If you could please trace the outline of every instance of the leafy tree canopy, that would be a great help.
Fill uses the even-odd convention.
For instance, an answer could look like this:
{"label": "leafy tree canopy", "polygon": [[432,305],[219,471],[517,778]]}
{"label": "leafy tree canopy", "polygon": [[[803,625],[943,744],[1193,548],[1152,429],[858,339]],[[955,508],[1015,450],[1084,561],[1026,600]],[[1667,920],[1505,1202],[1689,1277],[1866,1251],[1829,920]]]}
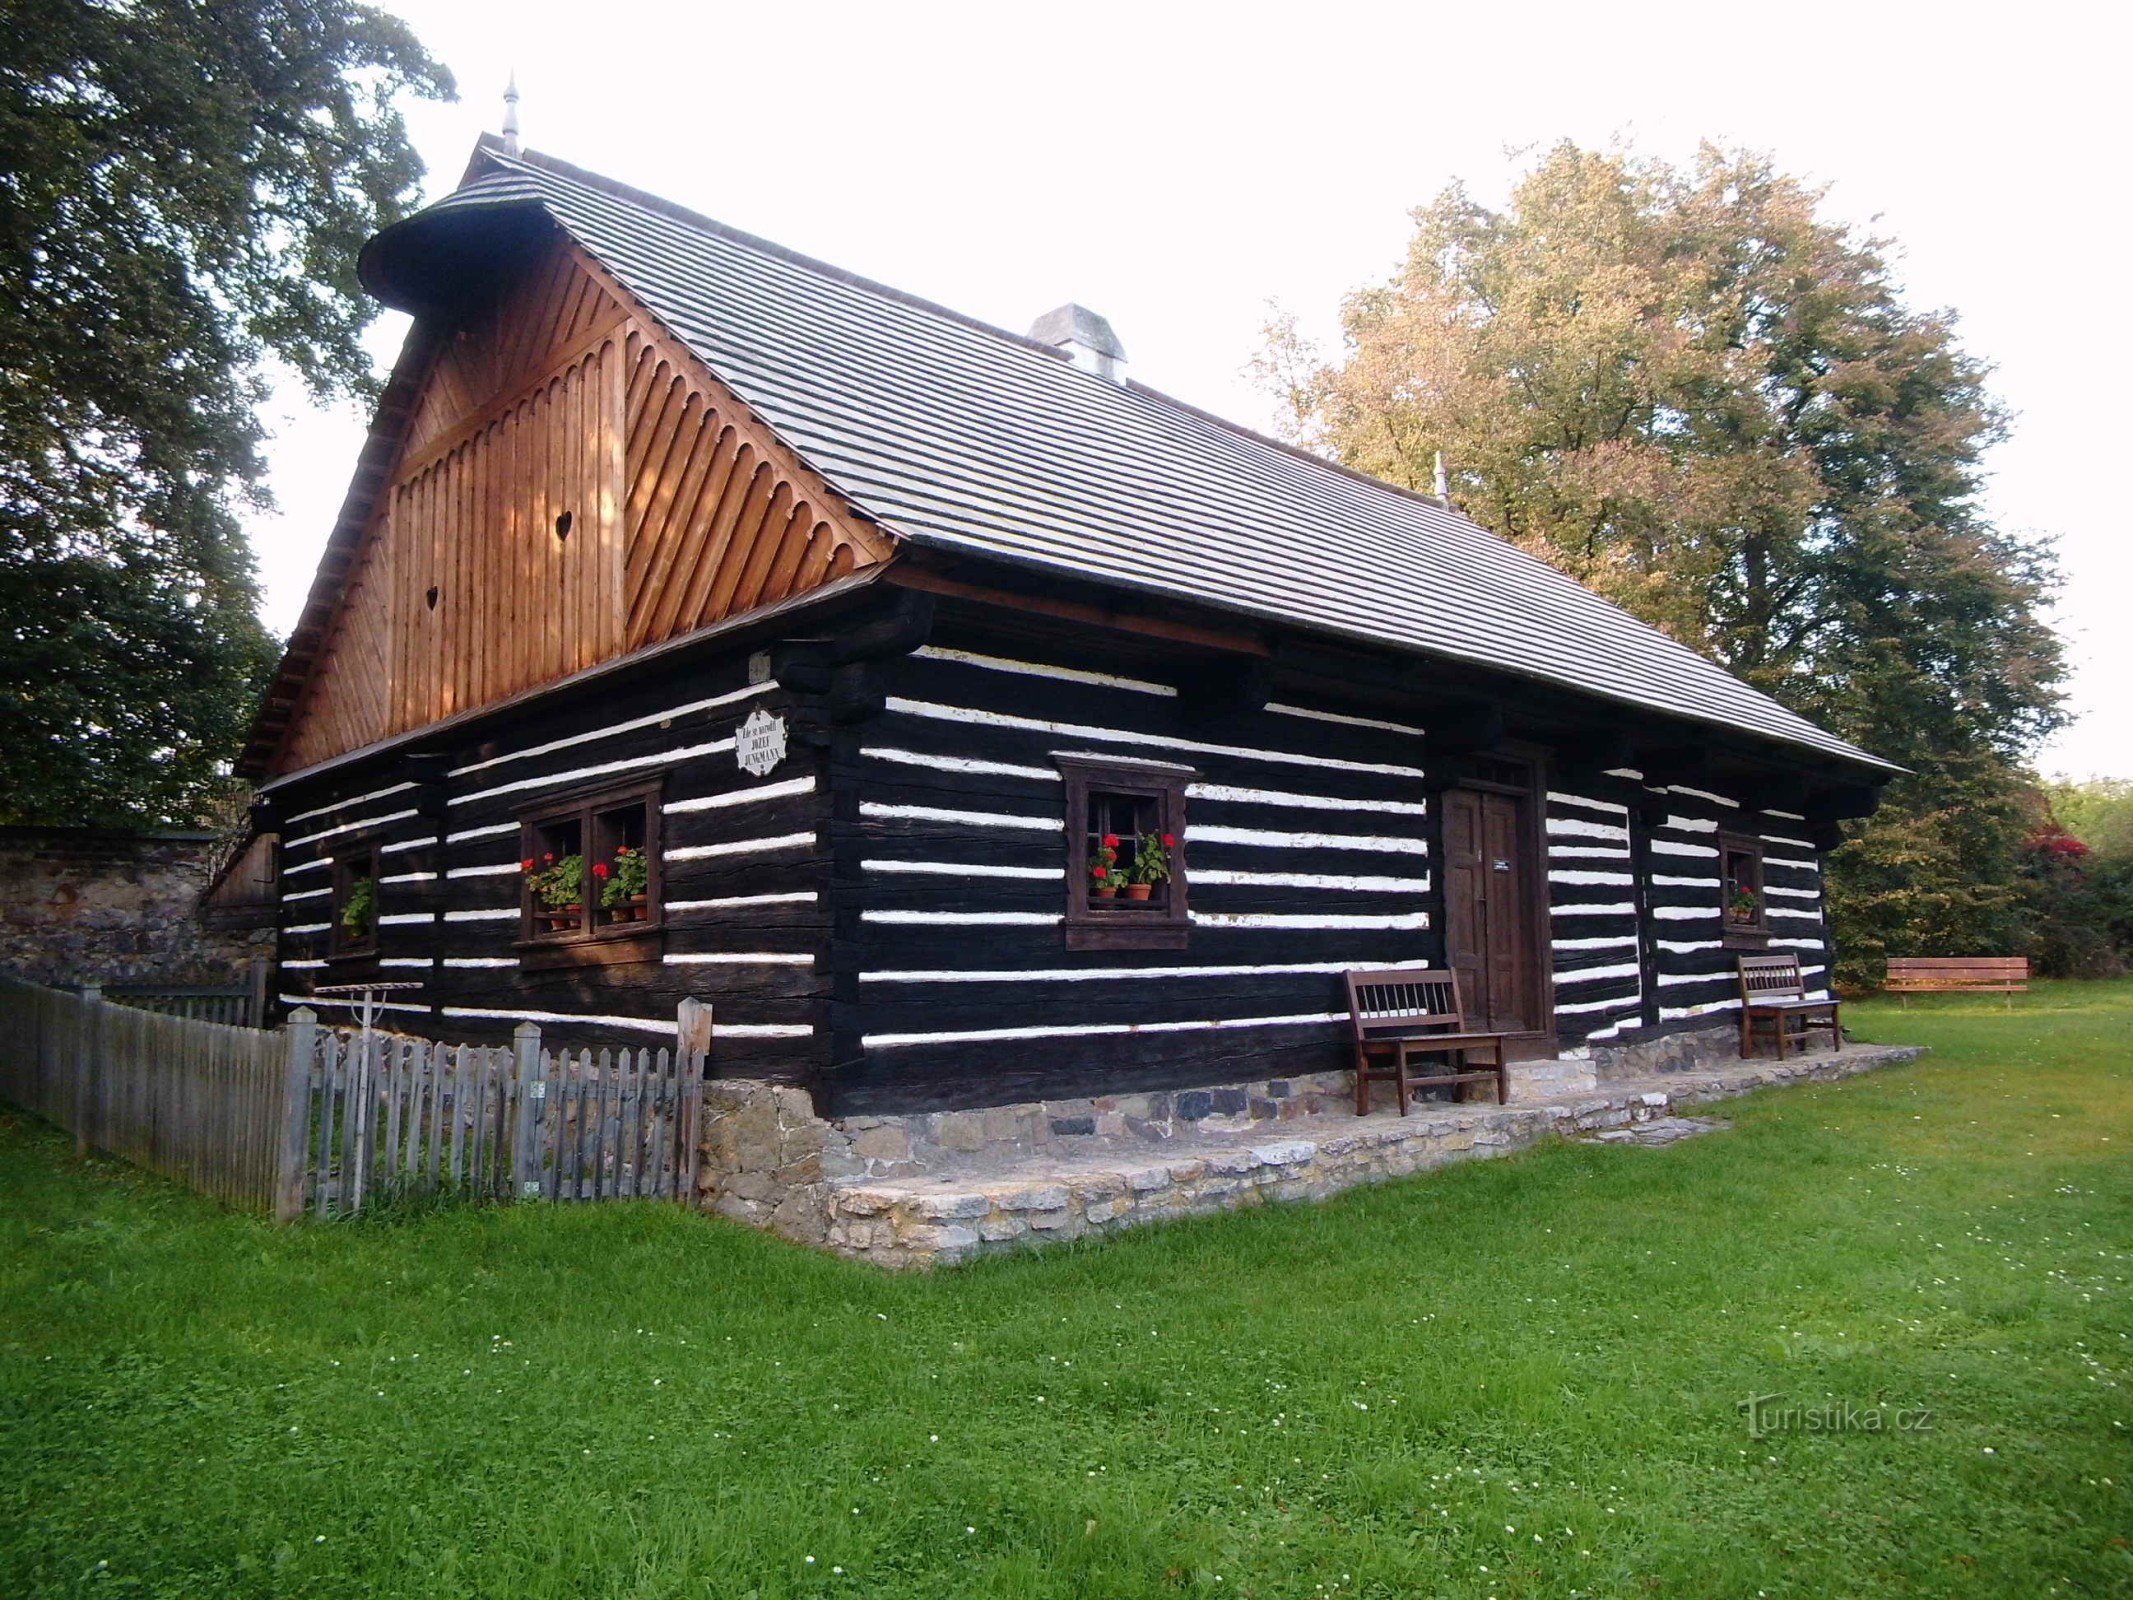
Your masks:
{"label": "leafy tree canopy", "polygon": [[1284,402],[1291,436],[1345,463],[1413,488],[1428,487],[1440,451],[1465,512],[1814,719],[1914,771],[1837,857],[1832,892],[1844,935],[1865,955],[2019,948],[2019,851],[2028,831],[2019,762],[2059,722],[2060,647],[2038,612],[2054,576],[2048,550],[1996,530],[1978,508],[1981,454],[2004,430],[1980,365],[1956,346],[1951,317],[1907,307],[1889,273],[1885,246],[1821,216],[1821,192],[1777,171],[1767,156],[1705,146],[1687,167],[1562,144],[1541,155],[1499,211],[1454,187],[1415,213],[1416,232],[1401,271],[1344,302],[1342,351],[1330,361],[1299,338],[1292,318],[1275,319],[1258,370]]}
{"label": "leafy tree canopy", "polygon": [[0,700],[0,820],[116,824],[196,820],[212,808],[276,650],[257,619],[254,569],[235,511],[263,499],[259,408],[270,362],[285,363],[318,395],[364,391],[375,381],[359,338],[373,311],[355,280],[362,241],[411,207],[422,172],[397,107],[403,96],[450,97],[452,80],[400,21],[351,0],[0,0]]}

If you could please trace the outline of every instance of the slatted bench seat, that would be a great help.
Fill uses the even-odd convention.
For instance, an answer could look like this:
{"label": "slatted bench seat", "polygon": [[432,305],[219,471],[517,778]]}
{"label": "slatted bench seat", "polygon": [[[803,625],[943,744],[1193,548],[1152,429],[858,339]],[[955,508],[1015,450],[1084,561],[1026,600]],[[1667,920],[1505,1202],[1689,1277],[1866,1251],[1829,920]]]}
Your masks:
{"label": "slatted bench seat", "polygon": [[2026,957],[1977,957],[1955,958],[1922,957],[1918,958],[1889,958],[1884,991],[1906,997],[1912,993],[1947,992],[1996,992],[2005,994],[2011,1010],[2013,994],[2027,992],[2030,973]]}
{"label": "slatted bench seat", "polygon": [[1788,1042],[1797,1042],[1804,1054],[1810,1030],[1827,1029],[1833,1051],[1842,1047],[1838,1000],[1807,998],[1797,956],[1788,953],[1738,957],[1738,978],[1741,998],[1740,1053],[1744,1059],[1754,1056],[1756,1035],[1767,1031],[1774,1039],[1779,1060],[1786,1058]]}
{"label": "slatted bench seat", "polygon": [[[1508,1102],[1508,1078],[1504,1052],[1505,1034],[1467,1030],[1455,972],[1449,969],[1394,969],[1346,974],[1355,1058],[1357,1115],[1368,1115],[1371,1082],[1388,1079],[1396,1082],[1400,1115],[1408,1115],[1413,1089],[1494,1082],[1499,1105]],[[1446,1057],[1446,1071],[1410,1072],[1411,1058]],[[1493,1062],[1486,1070],[1468,1070],[1469,1054],[1484,1054]],[[1389,1064],[1373,1064],[1373,1055],[1388,1054]]]}

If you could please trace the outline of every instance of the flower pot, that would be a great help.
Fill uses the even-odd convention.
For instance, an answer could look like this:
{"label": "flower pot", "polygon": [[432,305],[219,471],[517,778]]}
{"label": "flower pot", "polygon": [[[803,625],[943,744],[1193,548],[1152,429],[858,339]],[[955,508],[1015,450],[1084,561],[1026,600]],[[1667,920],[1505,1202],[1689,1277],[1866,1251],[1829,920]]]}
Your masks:
{"label": "flower pot", "polygon": [[1118,890],[1114,887],[1096,887],[1091,890],[1092,898],[1099,901],[1110,901],[1115,900]]}
{"label": "flower pot", "polygon": [[1134,901],[1147,901],[1152,893],[1152,885],[1140,883],[1126,885],[1124,892],[1125,898]]}
{"label": "flower pot", "polygon": [[629,897],[615,905],[606,908],[608,920],[615,923],[635,923],[644,921],[647,915],[646,896],[640,894]]}
{"label": "flower pot", "polygon": [[577,926],[582,919],[582,905],[572,905],[567,907],[541,909],[535,913],[536,927],[542,931],[559,931]]}

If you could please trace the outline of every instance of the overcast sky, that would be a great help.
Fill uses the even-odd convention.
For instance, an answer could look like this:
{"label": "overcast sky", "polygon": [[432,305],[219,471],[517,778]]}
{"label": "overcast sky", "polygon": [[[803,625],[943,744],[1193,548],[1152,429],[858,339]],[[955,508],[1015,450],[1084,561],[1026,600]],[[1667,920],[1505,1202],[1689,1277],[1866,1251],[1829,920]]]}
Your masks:
{"label": "overcast sky", "polygon": [[[2133,631],[2122,393],[2133,342],[2112,292],[2124,277],[2126,11],[2118,6],[1879,4],[1431,7],[1322,0],[1307,6],[821,4],[733,5],[388,0],[459,77],[461,102],[411,113],[434,195],[453,186],[479,131],[498,127],[505,76],[516,68],[526,143],[816,256],[1017,331],[1051,306],[1076,299],[1110,317],[1141,381],[1253,426],[1269,425],[1268,403],[1243,376],[1271,299],[1325,333],[1344,291],[1390,272],[1409,234],[1408,211],[1457,177],[1488,202],[1503,198],[1527,151],[1563,137],[1684,159],[1704,137],[1773,151],[1785,169],[1831,185],[1829,210],[1896,239],[1899,271],[1914,304],[1955,308],[1964,346],[1993,365],[2016,431],[1994,456],[1988,508],[2004,528],[2056,535],[2068,583],[2058,616],[2073,659],[2076,724],[2042,753],[2045,771],[2133,777]],[[360,445],[361,417],[308,411],[292,399],[277,420],[273,483],[280,511],[253,521],[272,626],[292,626]],[[403,325],[391,317],[376,331],[381,363],[396,349]]]}

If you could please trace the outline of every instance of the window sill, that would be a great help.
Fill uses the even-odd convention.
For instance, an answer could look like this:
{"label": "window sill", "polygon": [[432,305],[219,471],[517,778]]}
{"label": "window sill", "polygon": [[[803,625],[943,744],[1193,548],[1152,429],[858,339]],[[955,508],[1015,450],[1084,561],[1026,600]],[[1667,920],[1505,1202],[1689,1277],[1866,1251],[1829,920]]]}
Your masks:
{"label": "window sill", "polygon": [[1144,950],[1179,950],[1187,947],[1189,924],[1164,909],[1138,910],[1122,909],[1070,914],[1064,925],[1064,946],[1070,950],[1119,951]]}
{"label": "window sill", "polygon": [[1722,944],[1724,948],[1762,950],[1769,946],[1771,935],[1767,929],[1754,929],[1731,927],[1722,930]]}
{"label": "window sill", "polygon": [[564,937],[521,939],[515,943],[521,970],[545,970],[574,967],[636,964],[661,961],[663,953],[663,928],[639,924]]}

